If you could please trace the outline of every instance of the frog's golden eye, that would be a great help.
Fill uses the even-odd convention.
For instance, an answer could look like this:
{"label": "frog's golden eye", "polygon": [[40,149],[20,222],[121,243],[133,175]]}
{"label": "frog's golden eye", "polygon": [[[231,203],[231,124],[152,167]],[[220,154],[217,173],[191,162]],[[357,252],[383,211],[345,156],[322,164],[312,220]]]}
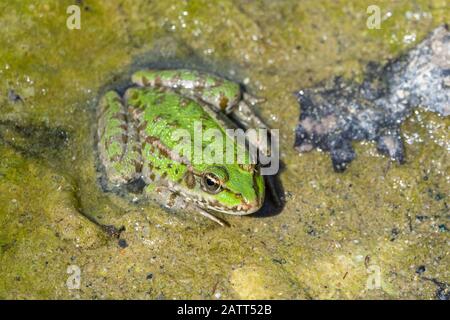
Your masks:
{"label": "frog's golden eye", "polygon": [[201,183],[203,190],[211,194],[216,194],[220,192],[222,188],[221,183],[221,182],[218,176],[212,173],[207,173],[203,174]]}

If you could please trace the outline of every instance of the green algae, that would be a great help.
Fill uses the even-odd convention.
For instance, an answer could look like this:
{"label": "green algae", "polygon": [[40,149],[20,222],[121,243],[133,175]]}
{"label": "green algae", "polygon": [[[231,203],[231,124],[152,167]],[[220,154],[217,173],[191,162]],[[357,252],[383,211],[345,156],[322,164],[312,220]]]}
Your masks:
{"label": "green algae", "polygon": [[[372,143],[356,144],[358,157],[344,174],[334,173],[327,155],[317,152],[299,155],[293,149],[293,134],[299,110],[292,92],[333,76],[361,77],[368,61],[382,62],[394,57],[419,41],[437,25],[450,21],[445,1],[377,1],[384,16],[380,30],[366,28],[367,8],[374,1],[87,1],[81,1],[81,30],[67,30],[66,9],[73,1],[16,1],[0,3],[0,238],[0,298],[134,298],[143,299],[166,298],[411,298],[434,299],[437,287],[426,277],[449,283],[448,220],[449,170],[448,166],[449,120],[418,110],[402,127],[407,145],[407,164],[398,165],[377,154]],[[131,204],[129,200],[102,191],[98,183],[94,146],[95,107],[99,94],[108,87],[120,86],[132,71],[147,63],[201,68],[213,71],[245,84],[252,93],[268,99],[258,110],[273,128],[280,128],[282,160],[285,166],[280,175],[286,195],[286,204],[281,213],[270,217],[229,217],[232,228],[220,228],[201,218],[184,213],[167,213],[151,202]],[[93,218],[105,225],[125,226],[122,236],[128,246],[123,248],[86,217]],[[80,289],[69,289],[67,267],[77,265],[81,271]],[[374,269],[380,271],[380,286],[367,286]],[[21,99],[13,102],[7,95],[12,89]],[[419,265],[427,270],[421,275],[416,272]]]}

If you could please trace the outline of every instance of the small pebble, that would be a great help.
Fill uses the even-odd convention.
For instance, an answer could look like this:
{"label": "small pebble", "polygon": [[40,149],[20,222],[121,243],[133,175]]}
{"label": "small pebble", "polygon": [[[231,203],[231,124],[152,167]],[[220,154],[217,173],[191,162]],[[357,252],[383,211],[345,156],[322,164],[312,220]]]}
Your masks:
{"label": "small pebble", "polygon": [[125,248],[129,246],[128,245],[125,239],[119,239],[118,243],[121,248]]}
{"label": "small pebble", "polygon": [[420,275],[424,273],[426,271],[426,267],[423,265],[419,266],[416,270],[416,273]]}

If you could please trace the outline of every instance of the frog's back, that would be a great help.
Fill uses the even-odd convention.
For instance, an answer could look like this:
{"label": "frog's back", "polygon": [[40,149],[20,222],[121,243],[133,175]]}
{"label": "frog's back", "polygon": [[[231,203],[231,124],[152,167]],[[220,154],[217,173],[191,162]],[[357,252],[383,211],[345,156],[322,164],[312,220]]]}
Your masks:
{"label": "frog's back", "polygon": [[175,143],[172,137],[175,130],[186,130],[193,140],[195,131],[199,129],[195,124],[201,124],[203,132],[209,129],[216,129],[223,133],[223,129],[220,125],[205,109],[206,105],[181,95],[176,92],[169,89],[149,88],[130,88],[126,93],[125,97],[127,105],[131,108],[134,120],[140,121],[137,127],[144,131],[148,137],[157,137],[163,144],[172,149]]}

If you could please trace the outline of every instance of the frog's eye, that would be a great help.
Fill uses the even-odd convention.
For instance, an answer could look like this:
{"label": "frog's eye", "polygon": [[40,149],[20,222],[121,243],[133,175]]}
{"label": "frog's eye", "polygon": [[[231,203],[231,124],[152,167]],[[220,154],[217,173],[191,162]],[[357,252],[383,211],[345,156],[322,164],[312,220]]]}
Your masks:
{"label": "frog's eye", "polygon": [[220,192],[222,188],[221,183],[221,182],[218,176],[212,173],[204,173],[202,177],[202,186],[205,191],[211,194],[216,194]]}

